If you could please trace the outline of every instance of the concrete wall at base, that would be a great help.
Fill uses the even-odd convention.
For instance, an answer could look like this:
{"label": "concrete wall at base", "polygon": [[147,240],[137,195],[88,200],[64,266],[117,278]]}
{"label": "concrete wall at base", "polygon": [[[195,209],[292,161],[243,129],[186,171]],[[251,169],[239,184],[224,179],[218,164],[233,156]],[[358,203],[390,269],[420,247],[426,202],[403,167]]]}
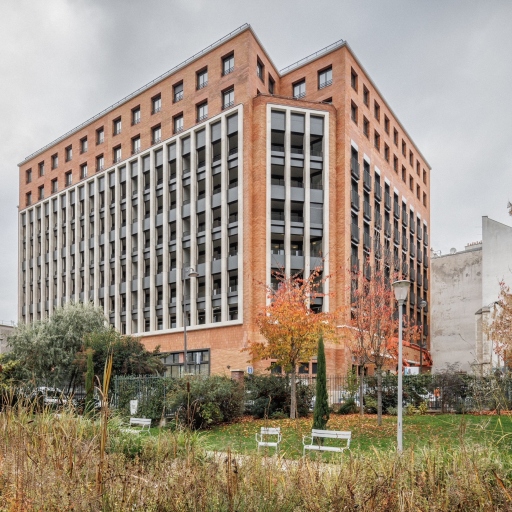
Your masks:
{"label": "concrete wall at base", "polygon": [[471,372],[471,364],[476,361],[475,314],[481,307],[482,283],[481,275],[482,269],[482,254],[481,245],[476,249],[447,255],[432,259],[431,318],[432,331],[431,342],[431,351],[433,359],[433,373],[445,368],[447,364],[459,363],[461,370]]}

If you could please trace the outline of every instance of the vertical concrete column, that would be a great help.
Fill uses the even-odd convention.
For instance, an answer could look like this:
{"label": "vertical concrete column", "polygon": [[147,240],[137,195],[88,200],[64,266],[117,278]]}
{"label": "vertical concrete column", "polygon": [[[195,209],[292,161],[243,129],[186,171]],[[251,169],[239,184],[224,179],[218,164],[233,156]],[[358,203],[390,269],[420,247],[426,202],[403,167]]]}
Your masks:
{"label": "vertical concrete column", "polygon": [[132,316],[132,281],[133,277],[132,266],[132,253],[133,249],[132,238],[132,233],[133,217],[132,213],[133,207],[133,195],[131,162],[128,161],[126,171],[126,194],[127,198],[126,203],[126,250],[127,254],[126,263],[126,331],[129,335],[133,333]]}
{"label": "vertical concrete column", "polygon": [[114,172],[115,189],[114,187],[114,198],[115,206],[114,210],[115,214],[115,223],[113,227],[115,234],[115,251],[114,284],[115,288],[114,295],[114,325],[116,330],[120,331],[120,326],[121,322],[120,317],[120,313],[121,307],[120,300],[121,264],[122,259],[121,248],[121,240],[120,236],[121,232],[121,205],[120,182],[120,170],[117,166]]}
{"label": "vertical concrete column", "polygon": [[144,273],[144,182],[143,163],[140,154],[137,159],[138,165],[137,183],[138,185],[137,219],[136,220],[138,228],[137,233],[137,280],[137,303],[135,306],[137,310],[137,333],[142,333],[144,330],[144,291],[143,287]]}
{"label": "vertical concrete column", "polygon": [[162,263],[163,285],[162,283],[163,297],[163,307],[162,311],[163,319],[163,329],[166,330],[170,328],[169,315],[169,303],[170,299],[169,292],[169,243],[170,239],[169,234],[169,213],[170,203],[169,198],[170,190],[169,155],[169,144],[162,147],[163,155],[162,154],[163,164],[163,213],[162,218],[163,242]]}
{"label": "vertical concrete column", "polygon": [[308,111],[305,118],[305,130],[304,143],[305,147],[304,156],[304,209],[304,235],[303,239],[304,269],[304,277],[309,276],[312,270],[311,266],[310,243],[311,217],[311,197],[310,176],[310,131],[311,121],[310,114]]}
{"label": "vertical concrete column", "polygon": [[221,248],[221,277],[222,281],[221,306],[221,322],[228,321],[229,317],[228,293],[229,291],[229,275],[227,269],[228,245],[228,230],[227,226],[229,222],[229,213],[227,201],[227,152],[227,121],[225,116],[222,116],[221,121],[221,199],[221,239],[222,243]]}
{"label": "vertical concrete column", "polygon": [[211,223],[211,184],[212,176],[211,165],[212,161],[211,150],[211,124],[206,125],[205,142],[205,191],[205,267],[205,320],[207,324],[212,322],[212,306],[211,302],[212,292],[211,266],[212,252],[212,230],[210,229]]}
{"label": "vertical concrete column", "polygon": [[182,147],[182,139],[181,137],[176,140],[176,171],[177,177],[176,184],[176,207],[177,211],[176,220],[176,322],[177,326],[183,327],[183,297],[184,293],[183,288],[183,248],[182,244],[183,234],[183,223],[182,219],[183,203],[183,182]]}
{"label": "vertical concrete column", "polygon": [[155,249],[157,240],[156,231],[156,188],[157,182],[155,172],[155,152],[153,148],[150,153],[150,237],[150,282],[150,331],[156,331],[156,285],[155,287],[156,271],[155,265],[156,261],[156,249]]}
{"label": "vertical concrete column", "polygon": [[244,147],[243,116],[243,105],[238,106],[238,209],[239,213],[238,232],[238,320],[243,322],[244,298],[244,229],[245,223],[244,198],[243,194],[244,188],[244,155],[243,151]]}
{"label": "vertical concrete column", "polygon": [[84,185],[84,258],[84,302],[88,302],[90,295],[90,267],[91,263],[90,258],[89,239],[91,234],[90,225],[90,212],[89,189],[89,185],[87,181]]}
{"label": "vertical concrete column", "polygon": [[290,274],[291,262],[290,235],[291,237],[291,196],[290,177],[291,173],[290,169],[291,151],[291,113],[290,109],[286,109],[285,134],[285,206],[284,210],[285,218],[285,231],[284,235],[285,255],[285,273],[288,278]]}
{"label": "vertical concrete column", "polygon": [[[330,274],[330,253],[328,244],[330,239],[330,161],[329,157],[330,153],[330,133],[329,112],[324,114],[323,145],[323,230],[323,254],[324,258],[323,275],[326,276]],[[329,312],[330,308],[330,298],[329,296],[330,284],[328,279],[324,284],[323,311]]]}
{"label": "vertical concrete column", "polygon": [[[190,267],[193,267],[197,272],[197,224],[196,220],[197,190],[197,156],[196,133],[192,131],[191,136],[191,155],[190,192],[190,252]],[[197,325],[197,277],[189,281],[190,289],[190,303],[189,326]]]}
{"label": "vertical concrete column", "polygon": [[93,237],[94,259],[94,303],[95,307],[99,307],[100,270],[100,248],[99,244],[100,236],[100,223],[99,194],[100,196],[99,187],[99,181],[98,177],[95,177],[94,182],[94,194],[93,198],[94,206],[94,226]]}

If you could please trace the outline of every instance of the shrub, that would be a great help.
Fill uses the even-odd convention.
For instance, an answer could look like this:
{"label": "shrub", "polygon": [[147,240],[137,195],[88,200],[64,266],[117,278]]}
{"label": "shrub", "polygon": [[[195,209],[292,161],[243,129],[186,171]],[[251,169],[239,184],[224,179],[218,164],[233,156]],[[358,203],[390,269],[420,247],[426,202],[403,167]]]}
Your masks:
{"label": "shrub", "polygon": [[[291,396],[289,380],[287,377],[278,375],[270,375],[247,375],[245,379],[246,393],[249,400],[247,404],[246,411],[256,418],[275,417],[276,413],[280,413],[289,418]],[[314,391],[311,386],[298,382],[297,385],[297,412],[299,417],[308,415],[312,406]]]}
{"label": "shrub", "polygon": [[243,387],[237,382],[223,376],[211,376],[207,378],[195,378],[175,380],[167,391],[166,406],[182,424],[194,429],[206,428],[226,422],[230,422],[238,418],[243,414],[244,394]]}
{"label": "shrub", "polygon": [[349,398],[340,406],[337,412],[340,414],[344,415],[357,413],[358,409],[358,406],[354,398]]}
{"label": "shrub", "polygon": [[388,407],[386,410],[387,414],[393,416],[397,416],[398,410],[397,412],[397,407]]}

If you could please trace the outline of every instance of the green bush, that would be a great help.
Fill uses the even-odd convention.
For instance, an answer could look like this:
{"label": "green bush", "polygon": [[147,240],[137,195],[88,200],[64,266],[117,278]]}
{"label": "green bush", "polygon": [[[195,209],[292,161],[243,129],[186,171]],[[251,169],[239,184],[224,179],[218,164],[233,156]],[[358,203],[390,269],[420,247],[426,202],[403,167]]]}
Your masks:
{"label": "green bush", "polygon": [[359,408],[354,398],[348,398],[337,410],[338,414],[340,414],[344,415],[357,413]]}
{"label": "green bush", "polygon": [[[291,393],[289,379],[285,376],[269,374],[271,375],[248,375],[245,377],[246,397],[247,401],[246,406],[246,412],[256,418],[275,418],[282,414],[285,417],[289,417],[291,397]],[[307,416],[311,409],[314,390],[311,386],[298,382],[296,390],[297,392],[297,412],[299,417]]]}
{"label": "green bush", "polygon": [[244,391],[242,386],[237,382],[223,376],[211,376],[207,378],[194,378],[174,380],[167,391],[166,404],[167,410],[175,416],[179,422],[188,427],[195,429],[208,428],[223,423],[232,421],[242,416],[244,404]]}

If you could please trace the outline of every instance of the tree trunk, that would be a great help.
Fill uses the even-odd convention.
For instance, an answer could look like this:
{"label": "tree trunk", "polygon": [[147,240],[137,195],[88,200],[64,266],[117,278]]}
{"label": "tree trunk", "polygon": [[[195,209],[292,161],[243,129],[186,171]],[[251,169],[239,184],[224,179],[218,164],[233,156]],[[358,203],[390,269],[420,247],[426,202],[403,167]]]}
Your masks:
{"label": "tree trunk", "polygon": [[376,367],[377,377],[377,407],[378,425],[381,426],[382,424],[382,371],[381,367]]}
{"label": "tree trunk", "polygon": [[360,370],[359,383],[360,384],[359,389],[359,397],[360,405],[359,403],[360,411],[360,415],[363,416],[364,414],[363,394],[364,388],[364,365],[359,366]]}
{"label": "tree trunk", "polygon": [[296,371],[294,366],[290,374],[291,382],[291,396],[290,415],[290,419],[295,419],[297,416],[297,408],[296,385]]}

